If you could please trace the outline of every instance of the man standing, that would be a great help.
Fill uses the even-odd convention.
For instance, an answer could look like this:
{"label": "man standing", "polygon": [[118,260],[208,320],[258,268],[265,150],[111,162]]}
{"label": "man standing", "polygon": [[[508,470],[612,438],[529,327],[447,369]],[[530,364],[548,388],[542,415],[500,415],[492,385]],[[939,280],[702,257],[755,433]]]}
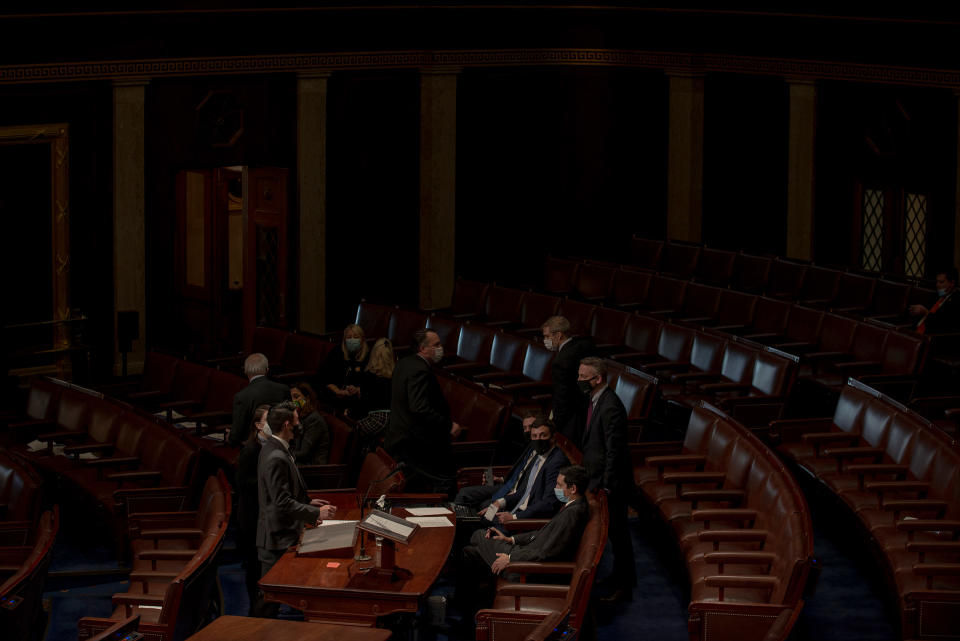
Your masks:
{"label": "man standing", "polygon": [[270,380],[266,376],[268,369],[268,359],[263,353],[254,353],[247,357],[244,363],[244,372],[249,381],[247,386],[235,395],[233,405],[233,417],[227,440],[230,445],[237,447],[241,447],[248,437],[254,410],[261,405],[272,405],[288,399],[290,390],[287,385]]}
{"label": "man standing", "polygon": [[[336,507],[321,499],[310,499],[307,493],[306,485],[289,450],[289,444],[299,423],[296,406],[291,403],[283,403],[269,411],[266,419],[273,434],[265,439],[258,459],[258,483],[259,511],[256,540],[261,567],[261,577],[266,574],[292,545],[296,544],[305,523],[318,523],[335,515]],[[256,611],[262,616],[276,616],[279,605],[263,603],[261,595]]]}
{"label": "man standing", "polygon": [[583,455],[583,464],[589,475],[589,489],[604,488],[608,493],[609,519],[609,536],[614,557],[613,572],[610,579],[614,592],[600,600],[611,601],[622,601],[631,599],[631,591],[636,582],[635,565],[631,537],[628,527],[627,514],[633,481],[632,468],[627,440],[627,416],[625,408],[616,393],[607,386],[607,368],[603,360],[597,357],[589,357],[581,360],[578,372],[578,385],[588,401],[583,422],[584,432],[580,442]]}
{"label": "man standing", "polygon": [[461,489],[455,502],[467,505],[482,512],[491,504],[496,504],[498,509],[494,520],[499,524],[508,525],[510,521],[525,518],[548,518],[554,515],[561,505],[553,492],[560,469],[570,464],[566,456],[555,444],[553,437],[553,424],[540,414],[523,418],[524,431],[529,434],[530,442],[511,470],[506,480],[499,485],[472,486]]}
{"label": "man standing", "polygon": [[558,431],[575,443],[580,443],[582,427],[576,419],[585,405],[585,399],[578,389],[577,384],[578,367],[583,358],[596,355],[596,345],[591,337],[572,337],[569,320],[562,316],[554,316],[546,320],[541,329],[544,345],[547,349],[557,352],[552,364],[552,419]]}
{"label": "man standing", "polygon": [[422,328],[414,334],[413,343],[416,353],[403,358],[394,369],[391,391],[390,422],[384,444],[385,449],[394,457],[408,466],[407,488],[413,491],[449,491],[453,478],[450,451],[451,441],[459,435],[462,429],[460,425],[452,421],[449,406],[431,367],[443,358],[443,349],[438,333]]}
{"label": "man standing", "polygon": [[929,308],[919,304],[911,305],[909,309],[910,314],[921,317],[916,326],[917,331],[922,334],[930,334],[960,331],[960,296],[956,292],[956,287],[958,276],[958,271],[954,266],[937,274],[936,283],[938,298]]}

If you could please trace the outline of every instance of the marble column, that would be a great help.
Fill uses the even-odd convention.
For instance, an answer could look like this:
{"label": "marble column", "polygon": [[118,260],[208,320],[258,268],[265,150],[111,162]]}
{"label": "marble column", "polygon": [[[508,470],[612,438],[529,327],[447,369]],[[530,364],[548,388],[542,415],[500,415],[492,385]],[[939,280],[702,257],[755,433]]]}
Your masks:
{"label": "marble column", "polygon": [[298,76],[297,95],[297,127],[299,218],[299,330],[320,333],[326,332],[326,237],[327,209],[326,205],[327,133],[327,97],[329,72],[302,73]]}
{"label": "marble column", "polygon": [[700,74],[677,72],[668,72],[669,88],[668,161],[667,238],[701,243],[702,237],[703,148],[704,112],[704,77]]}
{"label": "marble column", "polygon": [[[142,371],[145,354],[146,322],[145,209],[145,103],[147,79],[115,81],[113,85],[113,235],[114,303],[115,321],[117,312],[129,311],[138,312],[139,338],[132,343],[132,350],[128,355],[128,374]],[[116,326],[115,322],[115,346],[114,371],[119,374],[121,358],[116,339]]]}
{"label": "marble column", "polygon": [[450,305],[455,276],[456,128],[456,88],[458,69],[435,69],[423,68],[420,74],[421,99],[420,156],[420,204],[419,219],[420,225],[419,304],[422,309],[438,308]]}
{"label": "marble column", "polygon": [[789,124],[786,252],[788,257],[811,261],[814,253],[815,153],[817,96],[817,85],[812,81],[789,79]]}

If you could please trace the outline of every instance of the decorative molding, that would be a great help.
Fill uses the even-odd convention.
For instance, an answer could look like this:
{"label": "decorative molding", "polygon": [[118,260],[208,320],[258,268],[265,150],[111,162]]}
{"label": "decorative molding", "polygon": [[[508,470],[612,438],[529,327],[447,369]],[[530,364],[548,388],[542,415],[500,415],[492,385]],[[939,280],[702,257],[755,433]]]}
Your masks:
{"label": "decorative molding", "polygon": [[790,77],[794,79],[833,80],[941,87],[960,87],[960,70],[914,68],[846,62],[765,58],[741,56],[601,49],[512,49],[504,50],[395,51],[348,53],[281,54],[277,55],[111,61],[0,66],[0,84],[102,80],[143,82],[158,77],[294,72],[299,73],[327,73],[345,70],[415,68],[448,69],[451,74],[459,67],[534,66],[602,66],[668,70],[672,73],[702,73],[707,71]]}

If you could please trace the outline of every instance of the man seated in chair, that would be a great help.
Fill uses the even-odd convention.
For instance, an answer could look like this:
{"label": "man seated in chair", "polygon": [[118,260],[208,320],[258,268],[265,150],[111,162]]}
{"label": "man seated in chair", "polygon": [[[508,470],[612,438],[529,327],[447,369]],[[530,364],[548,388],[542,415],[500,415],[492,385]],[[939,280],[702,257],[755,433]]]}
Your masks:
{"label": "man seated in chair", "polygon": [[496,512],[492,520],[482,519],[481,526],[497,525],[508,526],[510,521],[525,518],[548,518],[554,515],[561,506],[554,491],[560,469],[570,464],[567,457],[555,444],[553,437],[555,431],[553,423],[541,414],[535,413],[523,418],[523,428],[529,439],[529,443],[505,480],[498,485],[467,486],[458,492],[455,502],[465,505],[484,513],[490,505],[496,505]]}
{"label": "man seated in chair", "polygon": [[537,531],[521,533],[508,536],[502,531],[494,527],[474,532],[469,545],[464,548],[462,554],[463,563],[458,574],[457,600],[468,607],[477,605],[486,584],[488,590],[495,576],[500,574],[511,562],[521,562],[568,561],[573,559],[590,515],[589,505],[584,494],[588,483],[588,472],[583,466],[571,465],[559,470],[554,494],[564,507],[544,526]]}

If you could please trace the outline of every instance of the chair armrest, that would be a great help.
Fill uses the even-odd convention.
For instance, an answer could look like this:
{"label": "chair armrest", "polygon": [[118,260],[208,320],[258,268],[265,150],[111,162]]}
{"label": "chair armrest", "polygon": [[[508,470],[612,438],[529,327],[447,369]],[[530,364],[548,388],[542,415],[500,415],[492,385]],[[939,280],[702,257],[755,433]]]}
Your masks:
{"label": "chair armrest", "polygon": [[85,443],[87,444],[70,445],[64,447],[64,453],[69,455],[72,454],[78,454],[87,452],[110,451],[115,447],[115,443]]}
{"label": "chair armrest", "polygon": [[827,448],[822,451],[822,456],[827,457],[841,459],[847,459],[866,458],[871,457],[875,459],[881,459],[885,452],[884,448],[868,447],[842,447],[840,448]]}
{"label": "chair armrest", "polygon": [[795,441],[801,438],[802,434],[810,432],[826,432],[829,427],[834,425],[832,417],[823,417],[819,418],[779,419],[771,422],[770,425],[771,430],[778,434],[781,442],[786,441]]}
{"label": "chair armrest", "polygon": [[204,403],[200,400],[194,399],[181,399],[179,400],[164,402],[157,405],[158,409],[168,410],[168,412],[176,409],[193,407],[202,405]]}
{"label": "chair armrest", "polygon": [[498,588],[497,592],[498,596],[516,597],[515,608],[520,610],[520,600],[524,597],[540,597],[564,599],[567,595],[569,589],[569,585],[554,585],[519,583],[504,583]]}
{"label": "chair armrest", "polygon": [[168,550],[161,549],[157,550],[144,550],[137,553],[137,558],[144,560],[158,560],[189,561],[198,553],[198,549]]}
{"label": "chair armrest", "polygon": [[107,480],[118,482],[122,485],[125,482],[144,480],[161,480],[162,476],[160,472],[152,470],[142,470],[138,471],[114,473],[106,475]]}
{"label": "chair armrest", "polygon": [[763,576],[718,575],[720,576],[710,576],[704,577],[704,583],[709,587],[715,587],[720,589],[719,599],[723,600],[723,589],[728,588],[763,589],[773,591],[779,584],[779,580],[777,577]]}
{"label": "chair armrest", "polygon": [[576,564],[572,562],[510,562],[504,567],[504,572],[512,572],[524,575],[534,574],[555,575],[571,575],[576,568]]}
{"label": "chair armrest", "polygon": [[48,432],[36,435],[36,439],[44,441],[68,440],[75,439],[84,439],[88,437],[87,431],[68,430],[70,431],[58,431]]}
{"label": "chair armrest", "polygon": [[877,492],[882,503],[884,495],[888,493],[915,492],[919,495],[924,494],[929,491],[930,487],[929,483],[921,481],[873,481],[862,484],[867,491]]}
{"label": "chair armrest", "polygon": [[703,521],[705,529],[710,529],[710,521],[732,522],[741,522],[746,525],[752,525],[756,520],[758,513],[756,510],[745,508],[712,508],[710,509],[700,509],[691,511],[691,520],[696,521]]}
{"label": "chair armrest", "polygon": [[[960,553],[960,541],[927,541],[923,542],[908,542],[906,546],[907,552],[916,552],[922,555],[928,552],[937,553],[945,552],[948,553]],[[921,555],[921,561],[923,560]]]}
{"label": "chair armrest", "polygon": [[706,456],[698,454],[679,454],[677,455],[670,455],[650,456],[646,458],[646,465],[660,469],[670,466],[691,465],[695,465],[701,468],[706,462]]}
{"label": "chair armrest", "polygon": [[709,552],[704,555],[704,562],[708,564],[715,564],[720,565],[720,572],[723,573],[723,565],[728,564],[735,564],[739,565],[746,564],[767,565],[769,573],[769,567],[773,564],[777,557],[776,553],[753,551],[732,551],[730,552]]}
{"label": "chair armrest", "polygon": [[164,529],[144,529],[140,531],[140,538],[148,539],[163,540],[187,538],[201,538],[205,535],[204,531],[198,528],[166,528]]}
{"label": "chair armrest", "polygon": [[541,381],[523,381],[515,383],[502,384],[501,389],[508,391],[515,392],[534,390],[552,390],[553,385],[551,382]]}
{"label": "chair armrest", "polygon": [[169,572],[153,570],[138,570],[130,573],[129,578],[130,583],[141,582],[145,584],[153,582],[171,582],[179,576],[179,572]]}
{"label": "chair armrest", "polygon": [[726,542],[765,542],[769,535],[769,532],[765,530],[749,529],[729,529],[727,530],[702,530],[697,532],[698,540],[705,542],[712,542],[716,544]]}
{"label": "chair armrest", "polygon": [[211,411],[195,413],[181,420],[181,422],[193,422],[195,421],[210,422],[215,419],[224,419],[229,423],[232,419],[232,412],[223,410],[213,410]]}
{"label": "chair armrest", "polygon": [[749,391],[753,387],[748,383],[724,382],[719,382],[717,383],[709,383],[699,386],[700,390],[706,392],[717,392],[740,391]]}
{"label": "chair armrest", "polygon": [[894,512],[894,516],[895,520],[899,520],[900,513],[905,512],[933,512],[940,516],[944,514],[949,506],[948,501],[937,499],[908,499],[904,500],[888,500],[881,502],[882,510]]}
{"label": "chair armrest", "polygon": [[881,363],[874,361],[850,361],[837,363],[832,366],[841,373],[850,376],[858,373],[879,371],[883,367]]}
{"label": "chair armrest", "polygon": [[721,486],[727,476],[722,472],[665,472],[660,476],[664,483],[687,484],[714,483]]}
{"label": "chair armrest", "polygon": [[164,595],[142,594],[122,593],[112,595],[112,601],[115,606],[134,606],[145,605],[162,606],[164,599]]}
{"label": "chair armrest", "polygon": [[741,502],[746,494],[743,490],[723,489],[718,489],[714,490],[688,490],[680,493],[680,498],[692,502],[692,506],[695,510],[699,501],[722,501]]}
{"label": "chair armrest", "polygon": [[523,376],[523,372],[520,370],[501,371],[499,370],[494,372],[489,372],[473,375],[474,380],[481,381],[492,380],[500,378],[510,378]]}

